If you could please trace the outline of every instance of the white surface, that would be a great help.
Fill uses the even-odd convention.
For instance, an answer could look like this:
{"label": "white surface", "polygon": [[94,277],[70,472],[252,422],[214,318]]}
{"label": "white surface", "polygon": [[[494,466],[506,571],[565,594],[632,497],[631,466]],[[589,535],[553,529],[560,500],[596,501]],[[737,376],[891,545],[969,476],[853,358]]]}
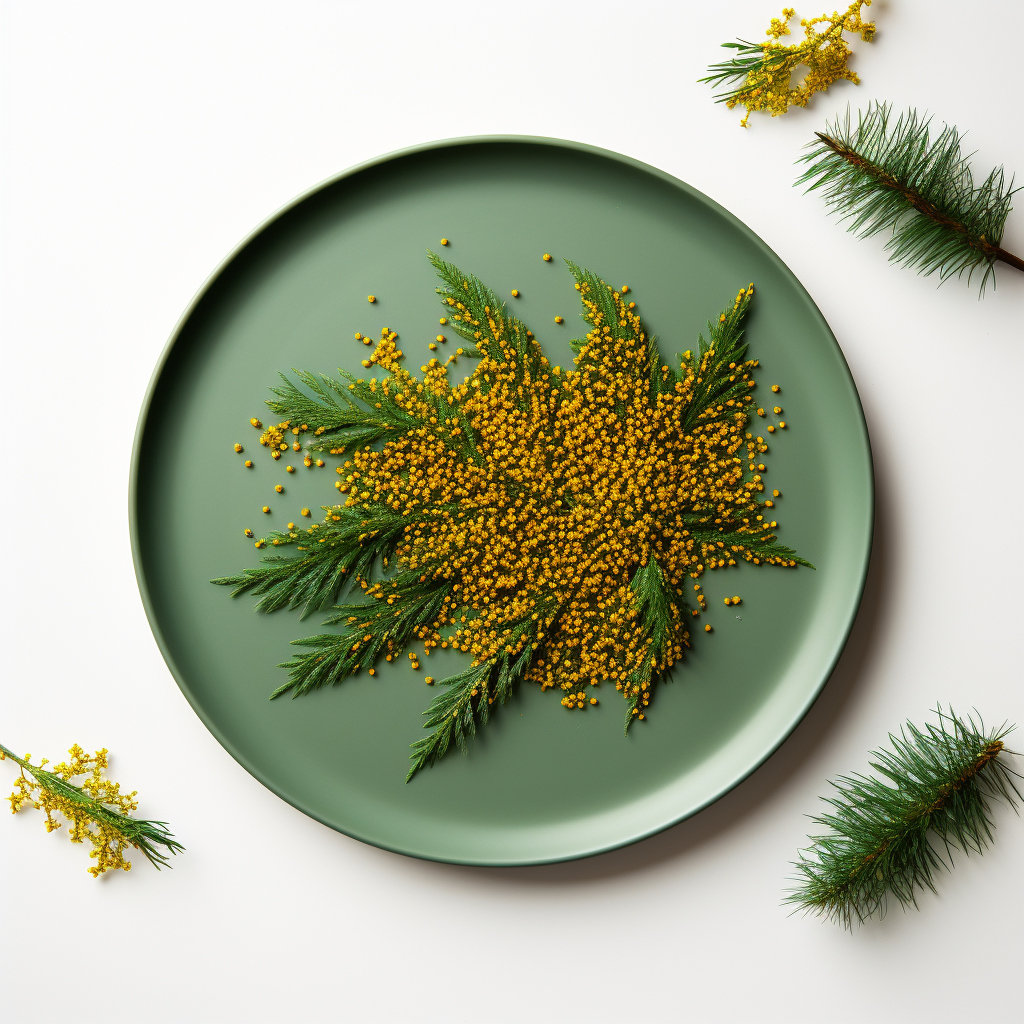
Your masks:
{"label": "white surface", "polygon": [[[3,476],[4,581],[0,740],[57,759],[73,741],[114,751],[112,776],[142,793],[141,813],[168,820],[189,851],[159,874],[139,858],[131,874],[91,880],[86,850],[45,832],[35,811],[0,818],[3,1019],[61,1021],[114,1006],[146,1021],[491,1020],[879,1021],[953,1019],[984,1006],[988,1018],[1017,1018],[1024,825],[1002,807],[995,847],[939,877],[939,895],[851,934],[780,907],[782,887],[828,776],[866,767],[866,752],[907,716],[922,721],[937,699],[1024,724],[1018,653],[1021,615],[1019,384],[1024,275],[1005,269],[983,303],[962,283],[942,286],[885,263],[881,240],[856,241],[792,186],[798,149],[833,113],[876,97],[927,108],[969,130],[979,170],[1001,162],[1024,175],[1024,136],[1016,129],[1021,11],[1015,0],[962,3],[933,0],[876,3],[877,42],[854,45],[862,86],[841,85],[781,120],[753,115],[748,132],[695,81],[729,38],[760,38],[776,0],[734,0],[730,4],[640,3],[393,4],[3,3],[2,398],[9,455]],[[861,390],[877,462],[877,541],[864,605],[846,653],[822,698],[786,745],[748,781],[707,811],[646,843],[592,860],[538,869],[476,870],[414,861],[359,844],[308,819],[257,784],[223,751],[187,705],[158,655],[134,583],[127,529],[128,462],[138,409],[156,359],[177,317],[211,269],[259,220],[311,184],[367,157],[432,138],[499,132],[566,137],[625,152],[687,180],[748,222],[796,272],[833,326]],[[1024,252],[1024,209],[1011,214],[1005,247]]]}

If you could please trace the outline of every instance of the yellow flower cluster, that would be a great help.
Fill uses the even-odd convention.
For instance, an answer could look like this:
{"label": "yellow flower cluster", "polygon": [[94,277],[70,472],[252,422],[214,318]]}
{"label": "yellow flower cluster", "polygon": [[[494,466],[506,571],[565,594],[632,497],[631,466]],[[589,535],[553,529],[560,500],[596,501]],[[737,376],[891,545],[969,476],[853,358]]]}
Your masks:
{"label": "yellow flower cluster", "polygon": [[[107,750],[103,749],[90,756],[77,744],[69,749],[70,759],[51,767],[42,777],[47,780],[45,784],[25,773],[24,767],[15,781],[15,791],[8,797],[14,814],[27,805],[45,811],[47,832],[51,832],[61,827],[61,822],[55,819],[54,814],[61,814],[69,822],[68,837],[74,843],[89,842],[93,847],[90,855],[97,863],[87,870],[95,877],[111,869],[131,870],[131,863],[122,856],[126,848],[135,844],[116,827],[114,815],[104,815],[102,805],[116,809],[126,816],[137,809],[136,792],[121,794],[119,784],[102,776],[108,765]],[[71,779],[84,775],[84,780],[76,786],[61,786],[59,782],[69,783]],[[49,762],[44,758],[38,767],[42,769]],[[0,750],[0,760],[6,755]]]}
{"label": "yellow flower cluster", "polygon": [[[849,69],[847,64],[851,51],[843,36],[844,32],[859,33],[863,41],[870,42],[875,32],[875,23],[862,20],[862,8],[871,5],[871,0],[855,0],[846,11],[799,21],[805,36],[803,41],[787,45],[778,41],[790,32],[788,22],[795,17],[795,9],[785,7],[780,18],[773,18],[767,31],[770,40],[762,45],[764,55],[762,61],[748,73],[744,84],[724,102],[730,110],[741,104],[747,111],[740,124],[745,127],[751,111],[766,111],[775,116],[786,113],[790,105],[805,107],[813,93],[825,90],[838,79],[859,83],[858,75]],[[792,75],[800,65],[807,66],[807,74],[797,86],[792,86]]]}
{"label": "yellow flower cluster", "polygon": [[[469,378],[452,385],[447,364],[431,357],[419,380],[402,367],[394,333],[386,330],[367,362],[388,371],[387,378],[357,382],[421,423],[378,449],[360,448],[339,469],[346,507],[389,510],[409,520],[395,551],[404,568],[423,571],[421,581],[444,581],[448,592],[434,621],[417,633],[426,650],[450,647],[471,654],[475,664],[533,649],[525,679],[564,691],[563,706],[580,709],[597,702],[584,689],[610,679],[643,717],[651,676],[674,665],[690,642],[683,614],[699,615],[706,605],[698,580],[706,570],[736,565],[737,559],[793,566],[789,557],[753,552],[736,537],[772,529],[761,501],[764,439],[747,431],[753,359],[717,368],[735,396],[703,408],[701,386],[716,364],[715,348],[684,356],[679,378],[669,367],[650,363],[654,348],[633,302],[607,286],[613,306],[584,279],[578,284],[589,332],[570,371],[548,363],[531,333],[498,309],[485,308],[486,321],[477,319],[458,297],[446,297],[451,319],[476,338],[481,359]],[[634,574],[653,559],[672,595],[673,640],[654,650],[631,584]],[[359,581],[365,595],[390,605],[394,599],[391,581]],[[754,286],[738,293],[730,315],[739,318]],[[702,510],[708,527],[696,538],[690,528],[695,510]],[[699,608],[688,610],[686,590],[694,594]],[[353,650],[372,639],[371,624]],[[326,522],[338,521],[341,506],[333,507]],[[719,530],[728,532],[726,541],[711,538]]]}

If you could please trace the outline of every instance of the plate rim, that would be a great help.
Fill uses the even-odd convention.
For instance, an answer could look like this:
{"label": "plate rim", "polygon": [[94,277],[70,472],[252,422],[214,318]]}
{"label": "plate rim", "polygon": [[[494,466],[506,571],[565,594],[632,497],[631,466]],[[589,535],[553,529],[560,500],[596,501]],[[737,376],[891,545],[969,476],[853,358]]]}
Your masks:
{"label": "plate rim", "polygon": [[[814,704],[834,672],[860,611],[873,548],[876,508],[874,459],[863,405],[849,363],[828,322],[806,288],[785,261],[748,225],[707,195],[668,172],[621,153],[577,141],[533,135],[474,135],[437,140],[400,148],[352,165],[314,184],[271,213],[237,243],[206,278],[179,317],[163,347],[146,388],[133,439],[128,488],[129,531],[133,568],[147,620],[164,662],[182,693],[205,727],[234,760],[266,788],[304,814],[339,833],[389,852],[436,862],[485,867],[529,866],[566,862],[600,855],[645,840],[699,813],[737,787],[764,764],[792,734]],[[300,799],[269,778],[229,741],[207,714],[174,659],[158,621],[142,561],[138,500],[142,444],[155,394],[175,345],[199,304],[238,256],[272,225],[308,199],[342,181],[379,165],[426,152],[468,145],[509,144],[567,149],[618,163],[650,175],[674,187],[721,216],[788,275],[839,354],[854,400],[867,459],[868,515],[866,543],[854,597],[845,626],[838,637],[826,669],[788,722],[752,763],[697,804],[664,821],[630,835],[583,850],[552,855],[484,860],[474,857],[440,856],[410,849],[349,830],[313,811]]]}

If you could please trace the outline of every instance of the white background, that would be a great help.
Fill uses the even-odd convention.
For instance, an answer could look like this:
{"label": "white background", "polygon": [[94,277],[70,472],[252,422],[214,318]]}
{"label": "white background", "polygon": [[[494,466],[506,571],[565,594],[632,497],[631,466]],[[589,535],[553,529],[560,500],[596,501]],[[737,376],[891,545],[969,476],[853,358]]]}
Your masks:
{"label": "white background", "polygon": [[[159,874],[139,857],[131,873],[92,880],[86,849],[45,833],[38,812],[0,817],[0,972],[4,1020],[61,1021],[105,1011],[145,1021],[549,1021],[907,1021],[968,1015],[1018,1020],[1024,826],[1007,807],[998,809],[996,846],[938,878],[939,894],[850,934],[828,923],[789,915],[779,902],[792,859],[831,775],[866,768],[866,753],[907,717],[923,722],[936,700],[1024,724],[1020,679],[1022,457],[1019,438],[1024,275],[1005,268],[983,302],[963,282],[937,283],[886,263],[880,239],[859,242],[825,215],[820,199],[792,188],[795,156],[826,117],[876,97],[927,109],[967,130],[981,172],[1001,162],[1024,175],[1024,135],[1019,131],[1020,7],[1016,0],[879,0],[875,43],[853,42],[862,86],[840,85],[782,119],[753,115],[748,131],[695,80],[732,37],[761,38],[776,1],[585,3],[93,3],[2,3],[2,400],[4,421],[1,742],[57,759],[72,742],[113,751],[113,777],[142,794],[141,814],[168,820],[189,850]],[[446,136],[517,132],[574,139],[624,152],[680,176],[746,221],[796,272],[828,319],[853,369],[870,426],[877,476],[877,536],[864,603],[846,653],[823,695],[794,735],[753,777],[699,816],[637,846],[586,861],[535,869],[481,870],[414,861],[357,843],[305,817],[251,779],[219,746],[183,699],[157,652],[137,593],[128,541],[128,466],[136,418],[152,369],[177,317],[210,271],[257,222],[311,184],[378,153]],[[1024,208],[1011,214],[1003,245],[1024,252]]]}

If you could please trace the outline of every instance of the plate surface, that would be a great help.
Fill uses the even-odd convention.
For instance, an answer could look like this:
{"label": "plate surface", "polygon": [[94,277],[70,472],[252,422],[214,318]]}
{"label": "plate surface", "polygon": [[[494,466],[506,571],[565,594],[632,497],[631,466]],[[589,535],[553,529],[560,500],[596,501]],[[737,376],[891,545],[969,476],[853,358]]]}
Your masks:
{"label": "plate surface", "polygon": [[[769,756],[801,719],[832,672],[856,615],[869,558],[874,508],[869,440],[853,379],[827,324],[797,279],[759,238],[714,202],[668,175],[616,154],[551,139],[479,138],[438,143],[385,157],[319,185],[262,224],[215,272],[183,316],[166,347],[143,406],[131,466],[131,536],[140,591],[158,643],[185,696],[219,741],[257,779],[304,812],[355,838],[405,854],[455,862],[494,865],[539,863],[590,855],[643,838],[689,816],[729,790]],[[714,634],[697,631],[691,652],[669,683],[657,689],[647,720],[622,737],[623,699],[607,684],[598,706],[570,714],[559,705],[559,694],[528,685],[480,731],[467,756],[452,754],[405,785],[408,755],[433,691],[422,684],[425,673],[441,677],[465,664],[449,652],[434,652],[417,673],[397,663],[300,699],[269,702],[292,639],[318,632],[320,620],[286,612],[256,616],[251,596],[236,599],[207,581],[258,561],[244,526],[262,534],[335,499],[333,466],[288,474],[261,449],[249,417],[269,418],[263,401],[281,369],[358,370],[366,351],[352,336],[358,330],[376,337],[385,324],[398,331],[410,365],[424,362],[440,316],[433,272],[424,251],[450,238],[445,256],[504,294],[521,289],[516,312],[534,329],[552,362],[571,363],[569,339],[582,333],[577,296],[563,256],[631,289],[664,354],[685,350],[744,284],[758,287],[747,326],[751,357],[760,358],[759,401],[784,405],[788,430],[771,435],[766,484],[781,489],[779,537],[817,566],[817,571],[745,565],[704,575]],[[740,609],[724,608],[722,597],[741,593]]]}

